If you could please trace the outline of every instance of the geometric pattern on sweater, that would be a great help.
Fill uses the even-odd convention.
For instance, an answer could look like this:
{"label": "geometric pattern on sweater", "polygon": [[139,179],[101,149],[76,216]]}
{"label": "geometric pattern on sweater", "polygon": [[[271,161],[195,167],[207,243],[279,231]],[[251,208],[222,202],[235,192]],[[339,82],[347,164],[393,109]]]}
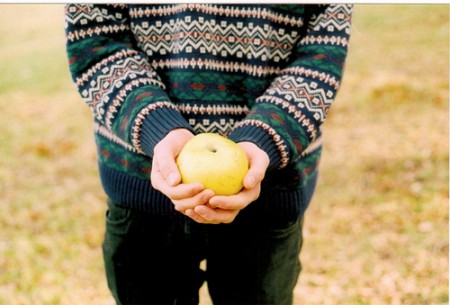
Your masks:
{"label": "geometric pattern on sweater", "polygon": [[[111,5],[112,8],[119,8],[115,12],[111,14],[111,10],[109,10],[105,7],[96,6],[91,4],[86,5],[84,4],[71,4],[66,7],[65,13],[66,31],[66,38],[71,42],[84,39],[88,37],[98,36],[101,34],[116,34],[130,30],[129,24],[123,23],[116,23],[117,20],[122,20],[126,16],[119,11],[125,9],[126,5]],[[80,29],[73,31],[67,31],[68,24],[80,24]],[[109,21],[114,25],[105,26]],[[90,28],[89,24],[94,24],[94,26]]]}
{"label": "geometric pattern on sweater", "polygon": [[205,119],[201,120],[195,119],[188,119],[189,124],[193,127],[193,130],[197,133],[217,133],[226,136],[232,131],[235,124],[235,120],[233,119],[225,120],[227,119],[221,119],[217,122],[215,121],[211,122],[211,119]]}
{"label": "geometric pattern on sweater", "polygon": [[255,96],[261,95],[268,86],[267,80],[254,77],[243,76],[241,73],[231,74],[217,73],[211,73],[211,71],[190,71],[185,69],[177,70],[174,72],[168,72],[164,74],[164,82],[169,93],[169,97],[173,98],[177,103],[183,103],[183,101],[192,101],[209,105],[213,105],[220,104],[225,105],[224,100],[230,105],[240,105],[247,106],[248,101],[253,100]]}
{"label": "geometric pattern on sweater", "polygon": [[233,105],[213,105],[207,104],[209,105],[197,104],[184,104],[182,103],[178,105],[179,111],[184,114],[188,116],[189,115],[209,115],[207,116],[216,115],[220,116],[224,115],[243,116],[249,112],[249,108],[247,106]]}
{"label": "geometric pattern on sweater", "polygon": [[273,60],[275,62],[279,62],[287,59],[299,36],[298,31],[294,30],[288,33],[281,31],[277,31],[271,26],[268,23],[261,27],[244,27],[242,22],[234,24],[223,21],[217,23],[214,15],[209,19],[201,17],[194,21],[190,16],[185,16],[183,22],[179,22],[175,18],[162,21],[157,19],[151,23],[148,21],[135,26],[134,29],[139,47],[146,52],[148,56],[152,56],[156,53],[163,55],[170,53],[174,54],[198,52],[201,54],[211,54],[215,56],[219,55],[223,57],[233,56],[250,59],[255,58],[259,58],[263,61]]}
{"label": "geometric pattern on sweater", "polygon": [[[322,16],[322,18],[313,18],[313,21],[311,25],[314,29],[326,28],[330,31],[336,31],[334,30],[343,31],[350,35],[350,31],[352,7],[347,5],[343,5],[341,6],[330,6],[328,10]],[[345,36],[342,40],[343,43],[347,42],[348,44],[348,40]],[[337,43],[337,41],[333,42],[331,37],[329,40],[332,43]]]}
{"label": "geometric pattern on sweater", "polygon": [[170,58],[160,59],[156,61],[153,61],[149,64],[156,70],[186,69],[198,70],[199,71],[205,70],[210,71],[216,71],[230,73],[236,73],[259,77],[271,76],[280,74],[283,70],[278,66],[272,66],[259,65],[256,63],[248,64],[250,63],[232,61],[224,59],[221,60],[204,58],[196,58],[181,57],[177,58]]}
{"label": "geometric pattern on sweater", "polygon": [[[306,127],[306,131],[310,132],[309,138],[315,139],[317,135],[317,128],[311,125],[315,122],[322,123],[324,120],[333,100],[334,94],[332,90],[326,90],[321,87],[318,88],[317,83],[313,82],[308,84],[302,77],[283,76],[278,78],[267,91],[267,95],[264,95],[257,99],[257,103],[262,102],[267,102],[276,104],[287,109],[288,112],[293,114],[294,118],[298,120],[299,123]],[[305,114],[304,108],[308,114],[313,117],[314,120],[310,120]],[[282,97],[281,99],[274,96],[278,96]]]}
{"label": "geometric pattern on sweater", "polygon": [[147,179],[150,177],[151,169],[151,163],[149,158],[137,153],[133,148],[130,154],[130,147],[121,142],[115,142],[110,140],[110,137],[106,131],[105,133],[96,134],[96,139],[98,150],[97,154],[98,156],[98,162],[103,165],[107,163],[108,167],[120,172],[124,172],[133,177],[140,179]]}
{"label": "geometric pattern on sweater", "polygon": [[[277,12],[266,7],[255,6],[227,5],[226,7],[209,4],[182,4],[178,5],[165,5],[140,7],[134,7],[130,8],[130,16],[133,18],[154,18],[159,16],[179,14],[183,13],[185,15],[193,11],[197,11],[205,14],[217,16],[225,16],[231,18],[260,18],[271,22],[289,24],[300,27],[304,23],[301,19]],[[295,10],[299,11],[304,9],[300,6],[292,6],[286,5],[284,10],[289,11]],[[279,10],[283,9],[279,6]]]}
{"label": "geometric pattern on sweater", "polygon": [[235,141],[255,141],[269,154],[272,168],[279,168],[266,176],[278,187],[302,185],[301,176],[316,171],[322,140],[320,126],[324,122],[340,85],[348,44],[352,6],[339,4],[323,5],[196,4],[102,5],[92,4],[77,4],[66,6],[66,36],[71,73],[81,95],[94,114],[99,148],[99,159],[102,164],[130,176],[147,177],[154,145],[172,128],[191,126],[194,132],[217,132],[228,136]]}
{"label": "geometric pattern on sweater", "polygon": [[117,145],[122,147],[130,152],[134,153],[138,153],[138,150],[132,145],[131,145],[124,141],[113,132],[109,129],[97,122],[94,122],[94,132],[102,136],[102,138],[106,139],[110,142],[117,144]]}
{"label": "geometric pattern on sweater", "polygon": [[[165,5],[130,8],[129,13],[132,20],[127,28],[127,17],[123,13],[93,6],[76,5],[69,7],[66,13],[68,23],[79,23],[84,27],[68,32],[69,41],[132,30],[138,46],[146,53],[150,61],[138,54],[115,60],[118,56],[122,56],[125,51],[121,50],[98,63],[83,73],[78,79],[85,80],[84,85],[79,86],[82,95],[95,114],[97,120],[103,121],[107,128],[111,128],[116,115],[130,92],[144,85],[154,85],[166,90],[165,84],[156,73],[168,67],[168,63],[177,59],[182,77],[188,77],[186,68],[208,69],[218,70],[221,63],[228,62],[234,71],[248,72],[249,63],[253,63],[253,69],[261,69],[261,63],[269,61],[271,67],[281,60],[287,62],[295,51],[294,46],[319,49],[329,45],[347,47],[348,39],[339,32],[349,33],[351,6],[329,5],[326,10],[310,18],[309,25],[313,30],[302,36],[301,31],[305,20],[262,7],[206,5],[196,5]],[[267,102],[282,106],[288,113],[292,113],[305,129],[311,142],[317,137],[317,128],[325,118],[339,83],[333,75],[317,69],[319,62],[311,63],[311,69],[306,61],[304,65],[295,65],[284,70],[265,70],[275,75],[281,74],[264,94],[258,98],[257,103]],[[217,90],[208,91],[209,87],[204,81],[218,74],[210,74],[208,78],[192,83],[187,87],[176,83],[166,89],[171,92],[180,88],[176,98],[185,98],[218,100],[225,95],[228,88],[224,85]],[[89,23],[101,22],[112,21],[114,25],[89,27]],[[210,130],[209,127],[202,128],[197,125],[197,130]],[[259,22],[244,20],[250,16]],[[246,65],[244,71],[242,64],[238,63],[241,58]],[[292,6],[302,11],[304,6]],[[299,74],[304,74],[305,78],[295,78]],[[211,54],[215,58],[214,62],[208,59]],[[153,60],[156,51],[159,60]],[[199,54],[200,59],[191,64]],[[198,90],[200,86],[204,86],[206,90]],[[242,94],[236,94],[237,98],[243,98]],[[308,75],[317,81],[311,82]],[[228,60],[234,57],[234,63]],[[115,6],[122,9],[126,6]],[[331,90],[326,89],[331,84]],[[190,59],[189,54],[195,55]],[[316,33],[328,33],[324,35]]]}
{"label": "geometric pattern on sweater", "polygon": [[[267,91],[257,99],[257,103],[271,103],[279,106],[286,112],[295,118],[305,130],[310,142],[304,143],[296,146],[307,147],[319,136],[318,128],[325,118],[334,99],[336,90],[339,86],[339,82],[334,75],[339,75],[340,71],[334,71],[336,74],[325,73],[317,69],[317,62],[310,65],[315,69],[308,69],[308,64],[305,60],[303,66],[285,69],[280,77],[275,80]],[[350,32],[349,15],[351,11],[350,7],[346,6],[344,7],[335,7],[331,8],[319,18],[316,18],[321,22],[311,23],[315,30],[320,31],[323,26],[327,28],[329,32],[340,31]],[[304,47],[313,46],[318,49],[317,45],[338,45],[346,48],[349,40],[345,37],[335,36],[327,36],[311,34],[304,37],[299,44]],[[286,156],[291,155],[285,151],[286,146],[284,141],[274,138],[274,142],[277,143],[281,155]],[[229,32],[234,33],[233,26]],[[247,123],[243,123],[236,126],[243,126]],[[333,71],[333,66],[328,69]],[[296,77],[301,74],[304,77]],[[265,124],[259,124],[260,127]]]}
{"label": "geometric pattern on sweater", "polygon": [[74,4],[67,7],[65,17],[66,22],[73,23],[71,24],[78,23],[84,25],[91,21],[102,21],[117,18],[121,18],[120,13],[114,14],[116,15],[111,15],[106,11],[100,7],[91,5]]}
{"label": "geometric pattern on sweater", "polygon": [[[164,88],[164,84],[160,81],[155,72],[145,64],[146,60],[137,56],[123,59],[117,60],[114,65],[109,66],[108,60],[101,62],[91,69],[101,70],[101,74],[97,77],[81,86],[81,94],[88,105],[93,111],[97,120],[105,119],[106,126],[111,127],[111,121],[120,106],[130,91],[143,85],[154,85]],[[117,88],[125,82],[129,83],[121,90],[117,91]],[[89,69],[86,74],[93,74]],[[116,54],[111,57],[116,57]],[[84,75],[80,77],[83,79]]]}

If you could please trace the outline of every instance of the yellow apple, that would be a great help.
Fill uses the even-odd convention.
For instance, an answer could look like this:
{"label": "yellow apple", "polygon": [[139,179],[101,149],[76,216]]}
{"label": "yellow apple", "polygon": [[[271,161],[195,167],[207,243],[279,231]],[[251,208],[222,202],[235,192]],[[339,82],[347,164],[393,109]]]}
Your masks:
{"label": "yellow apple", "polygon": [[236,143],[218,134],[212,133],[203,133],[195,136],[186,143],[177,158],[177,164],[181,175],[182,183],[190,183],[199,182],[203,184],[206,188],[214,191],[216,195],[232,195],[237,193],[243,188],[243,179],[248,170],[248,159],[243,149]]}

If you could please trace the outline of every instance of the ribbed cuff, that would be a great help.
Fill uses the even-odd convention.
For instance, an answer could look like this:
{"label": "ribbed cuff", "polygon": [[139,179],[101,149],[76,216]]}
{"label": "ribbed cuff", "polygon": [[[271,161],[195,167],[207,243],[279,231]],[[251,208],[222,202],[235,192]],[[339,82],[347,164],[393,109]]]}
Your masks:
{"label": "ribbed cuff", "polygon": [[140,144],[143,151],[148,156],[152,157],[154,148],[171,130],[179,128],[184,128],[194,132],[186,120],[177,110],[167,107],[161,107],[150,111],[143,121],[140,137]]}
{"label": "ribbed cuff", "polygon": [[184,215],[176,211],[172,202],[164,195],[152,187],[149,179],[140,179],[135,177],[108,167],[103,164],[99,164],[99,172],[103,189],[110,200],[121,206],[160,216],[172,216],[179,217]]}
{"label": "ribbed cuff", "polygon": [[274,169],[280,167],[281,162],[281,158],[280,153],[278,149],[272,136],[263,128],[257,126],[251,125],[245,125],[239,127],[235,129],[230,133],[229,138],[235,142],[240,142],[247,141],[253,143],[268,154],[270,160],[269,169]]}

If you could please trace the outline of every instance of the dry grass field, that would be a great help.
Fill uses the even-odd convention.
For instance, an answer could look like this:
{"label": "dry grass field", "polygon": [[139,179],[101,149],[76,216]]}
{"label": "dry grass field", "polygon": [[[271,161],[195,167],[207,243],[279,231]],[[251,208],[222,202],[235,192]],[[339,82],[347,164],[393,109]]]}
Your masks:
{"label": "dry grass field", "polygon": [[[351,47],[342,88],[324,127],[326,140],[318,191],[306,215],[305,242],[301,257],[304,268],[295,292],[296,305],[448,305],[448,209],[449,165],[448,161],[449,35],[449,6],[427,5],[357,5],[355,9]],[[105,281],[101,253],[105,200],[98,179],[90,113],[77,94],[69,76],[65,54],[62,5],[2,5],[0,10],[0,304],[23,305],[79,304],[112,305]],[[210,304],[204,287],[202,305]]]}

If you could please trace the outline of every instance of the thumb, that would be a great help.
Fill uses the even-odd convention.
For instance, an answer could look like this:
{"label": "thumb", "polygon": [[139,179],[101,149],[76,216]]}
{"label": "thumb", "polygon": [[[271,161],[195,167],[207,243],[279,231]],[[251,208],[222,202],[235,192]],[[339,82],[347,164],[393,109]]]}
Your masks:
{"label": "thumb", "polygon": [[181,176],[179,172],[178,167],[176,163],[176,158],[180,151],[184,145],[194,135],[189,131],[183,128],[179,128],[171,131],[155,146],[153,159],[157,169],[160,173],[169,186],[174,186],[178,185],[181,181]]}
{"label": "thumb", "polygon": [[181,176],[178,170],[178,168],[175,162],[172,158],[164,157],[165,156],[160,157],[155,154],[153,162],[153,166],[160,174],[169,186],[174,186],[178,185],[181,181]]}
{"label": "thumb", "polygon": [[263,180],[270,161],[268,155],[262,150],[254,144],[249,142],[241,142],[240,145],[245,151],[247,155],[249,162],[250,167],[243,181],[244,187],[247,189],[251,189],[258,185]]}
{"label": "thumb", "polygon": [[180,174],[174,158],[169,157],[163,155],[157,160],[158,162],[159,170],[164,178],[170,186],[174,186],[178,185],[181,181],[181,176]]}
{"label": "thumb", "polygon": [[255,166],[251,166],[245,177],[244,176],[243,184],[246,189],[251,189],[253,188],[263,180],[265,175],[265,170],[261,170],[259,167]]}

